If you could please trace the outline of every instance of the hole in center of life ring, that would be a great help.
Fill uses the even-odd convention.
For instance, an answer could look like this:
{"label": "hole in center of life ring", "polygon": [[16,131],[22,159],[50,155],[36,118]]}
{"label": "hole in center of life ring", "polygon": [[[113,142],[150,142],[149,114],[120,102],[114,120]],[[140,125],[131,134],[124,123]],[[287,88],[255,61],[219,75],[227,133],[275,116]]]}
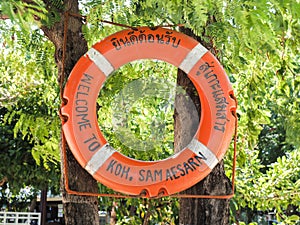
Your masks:
{"label": "hole in center of life ring", "polygon": [[[195,104],[183,87],[177,85],[177,67],[165,62],[154,60],[139,60],[124,65],[108,77],[100,92],[97,100],[98,118],[98,123],[101,130],[110,145],[123,154],[134,159],[146,161],[154,161],[167,158],[174,154],[174,119],[177,115],[177,128],[182,130],[189,129],[185,126],[191,126],[190,121],[195,121],[192,126],[198,127],[199,119],[199,113]],[[188,111],[191,118],[186,118],[185,112]],[[192,139],[194,133],[190,138],[187,143]]]}

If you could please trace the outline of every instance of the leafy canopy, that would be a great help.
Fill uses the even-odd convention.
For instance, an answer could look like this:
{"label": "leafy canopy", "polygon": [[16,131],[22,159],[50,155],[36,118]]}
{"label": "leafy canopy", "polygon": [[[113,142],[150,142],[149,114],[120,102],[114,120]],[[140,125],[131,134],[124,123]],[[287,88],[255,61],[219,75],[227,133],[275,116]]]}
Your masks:
{"label": "leafy canopy", "polygon": [[[299,205],[299,170],[297,166],[299,161],[300,141],[299,137],[300,81],[300,42],[300,3],[296,0],[267,0],[236,0],[232,1],[216,0],[201,1],[197,0],[184,1],[174,0],[168,1],[138,0],[126,1],[122,0],[102,1],[90,0],[81,2],[83,14],[87,16],[87,22],[83,32],[90,45],[122,28],[105,24],[102,20],[109,20],[134,26],[144,25],[149,26],[165,24],[183,24],[189,28],[216,52],[234,87],[239,104],[238,112],[239,122],[237,178],[237,194],[233,201],[237,202],[237,210],[247,207],[259,210],[268,210],[276,208],[278,215],[290,204]],[[17,42],[10,40],[11,35],[22,31],[18,28],[7,29],[6,42],[16,43],[24,37],[26,41],[18,51],[23,50],[22,57],[17,57],[5,58],[2,53],[1,68],[5,75],[9,70],[9,74],[1,77],[1,92],[6,99],[15,98],[14,103],[7,101],[2,105],[10,111],[4,119],[9,122],[15,116],[23,121],[16,125],[16,134],[18,130],[36,146],[47,143],[35,140],[45,140],[47,136],[53,138],[51,143],[57,143],[58,119],[53,116],[58,105],[57,97],[50,95],[57,92],[57,88],[45,93],[33,90],[51,90],[55,87],[54,62],[49,60],[53,50],[47,41],[40,41],[36,49],[27,52],[33,32],[22,32]],[[106,119],[106,115],[113,112],[109,102],[119,89],[130,82],[130,72],[141,70],[133,64],[118,72],[106,83],[98,103],[102,106],[99,111],[99,122],[103,126],[105,135],[117,146],[121,145]],[[130,109],[135,116],[126,121],[131,131],[135,131],[138,138],[143,139],[150,135],[149,124],[156,118],[166,121],[167,131],[173,132],[170,127],[172,119],[148,107],[152,104],[156,108],[164,105],[164,99],[151,99],[138,104]],[[44,67],[29,63],[33,53],[34,60],[39,59],[37,52],[47,53],[47,60],[43,62]],[[7,5],[1,2],[1,9],[14,9],[22,2],[8,0]],[[162,152],[169,154],[171,135],[166,135],[167,140]],[[47,21],[49,11],[45,12],[41,9],[40,21]],[[27,94],[22,96],[23,82],[30,85]],[[264,159],[265,155],[269,157],[274,149],[278,149],[278,157]],[[33,124],[33,117],[38,119],[41,115],[41,131],[39,131],[37,123]],[[59,1],[51,1],[57,13],[60,9]],[[231,154],[227,155],[227,169],[231,164]],[[286,218],[286,223],[291,223],[298,218],[294,216],[292,219]],[[3,61],[15,62],[14,66],[4,65]],[[21,73],[17,65],[24,65]],[[9,80],[13,80],[10,85],[4,86]],[[38,82],[42,75],[45,82]],[[54,159],[56,154],[51,154],[50,160]],[[163,155],[157,154],[154,158],[159,158]],[[46,133],[45,127],[51,128]],[[119,148],[126,150],[126,145]],[[42,111],[36,108],[41,105]],[[146,74],[152,73],[146,69]],[[30,123],[34,129],[28,127]],[[42,115],[38,112],[47,112]],[[11,15],[16,19],[15,13]],[[142,159],[147,156],[140,155]]]}

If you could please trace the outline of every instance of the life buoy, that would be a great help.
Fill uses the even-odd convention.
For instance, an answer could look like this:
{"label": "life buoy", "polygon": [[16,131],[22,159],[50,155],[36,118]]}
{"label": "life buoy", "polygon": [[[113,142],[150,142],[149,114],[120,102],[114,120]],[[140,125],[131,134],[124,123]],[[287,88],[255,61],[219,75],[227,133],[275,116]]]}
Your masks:
{"label": "life buoy", "polygon": [[[214,56],[210,52],[194,39],[184,34],[164,28],[155,28],[141,27],[134,30],[129,29],[118,32],[93,45],[91,49],[83,56],[79,60],[71,72],[64,91],[64,97],[68,102],[61,110],[63,115],[67,116],[67,121],[63,125],[63,130],[70,149],[79,163],[99,182],[119,192],[137,196],[143,193],[148,197],[165,196],[179,192],[192,186],[207,176],[214,167],[223,157],[231,141],[235,125],[235,119],[231,112],[236,110],[236,104],[232,97],[233,91],[229,81],[222,67]],[[96,113],[96,102],[99,92],[107,77],[115,70],[127,63],[139,59],[156,59],[170,63],[184,71],[193,83],[199,93],[201,104],[201,118],[198,129],[194,137],[188,145],[178,153],[166,159],[158,161],[142,161],[133,159],[123,155],[111,147],[103,135],[98,125]]]}

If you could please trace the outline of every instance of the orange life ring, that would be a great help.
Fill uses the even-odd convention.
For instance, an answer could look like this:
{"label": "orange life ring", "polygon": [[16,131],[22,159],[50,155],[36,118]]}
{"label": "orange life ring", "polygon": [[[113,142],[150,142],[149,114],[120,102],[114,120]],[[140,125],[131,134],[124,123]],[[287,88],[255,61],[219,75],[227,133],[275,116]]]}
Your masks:
{"label": "orange life ring", "polygon": [[[67,101],[66,105],[62,107],[62,114],[69,118],[63,125],[63,130],[69,146],[76,159],[97,181],[117,191],[132,195],[139,195],[145,192],[147,197],[154,197],[160,195],[170,195],[189,188],[207,176],[214,167],[223,157],[231,141],[235,125],[235,119],[231,112],[236,110],[236,104],[232,97],[233,91],[227,76],[218,61],[210,52],[194,39],[184,34],[164,28],[156,28],[140,27],[135,30],[129,29],[118,32],[93,45],[91,49],[78,61],[71,73],[64,92],[64,97]],[[103,84],[107,77],[115,70],[127,63],[139,59],[156,59],[168,62],[181,69],[187,74],[196,88],[200,97],[201,105],[201,118],[197,132],[191,142],[178,153],[166,159],[158,161],[141,161],[124,156],[109,145],[99,128],[96,115],[96,100]]]}

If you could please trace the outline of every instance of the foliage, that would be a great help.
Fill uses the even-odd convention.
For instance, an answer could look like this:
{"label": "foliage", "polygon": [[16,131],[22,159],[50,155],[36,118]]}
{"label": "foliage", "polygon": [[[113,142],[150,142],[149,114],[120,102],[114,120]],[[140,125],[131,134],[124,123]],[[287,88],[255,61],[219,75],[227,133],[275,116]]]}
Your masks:
{"label": "foliage", "polygon": [[[57,114],[57,110],[59,105],[58,96],[58,89],[55,85],[56,81],[55,77],[56,69],[53,62],[53,46],[48,42],[40,31],[35,27],[29,31],[23,32],[20,27],[12,23],[4,21],[0,21],[1,31],[1,44],[3,47],[0,51],[0,106],[1,112],[0,116],[1,163],[1,167],[0,178],[7,177],[7,190],[3,186],[1,191],[9,190],[15,197],[21,188],[31,186],[37,190],[45,188],[48,184],[50,189],[54,189],[58,190],[59,182],[59,140],[60,132],[59,128],[60,124]],[[7,202],[12,198],[8,196]]]}
{"label": "foliage", "polygon": [[[29,141],[23,139],[19,131],[15,137],[13,130],[16,122],[15,120],[10,124],[5,124],[2,117],[5,113],[6,109],[0,107],[0,147],[1,151],[0,158],[1,163],[0,172],[0,179],[5,178],[5,182],[0,187],[1,200],[0,205],[6,205],[11,210],[17,209],[20,210],[25,210],[30,202],[29,200],[35,197],[38,191],[49,186],[54,191],[58,192],[59,174],[59,169],[55,163],[47,162],[48,167],[46,168],[42,165],[37,165],[31,151],[33,146]],[[27,187],[31,187],[31,191],[22,193],[22,190],[28,190]]]}
{"label": "foliage", "polygon": [[59,120],[57,116],[58,100],[58,87],[54,86],[55,82],[55,66],[51,60],[53,53],[53,47],[45,39],[39,31],[35,30],[26,37],[22,32],[12,27],[13,33],[13,37],[3,35],[6,41],[4,44],[6,48],[2,50],[1,59],[1,66],[0,68],[2,73],[0,86],[1,100],[1,107],[6,107],[8,112],[3,119],[9,124],[17,118],[14,128],[14,136],[16,137],[19,131],[23,136],[23,138],[33,144],[33,156],[39,164],[41,156],[45,158],[45,166],[47,166],[47,161],[55,162],[59,161],[58,150],[59,130],[56,128],[59,127]]}
{"label": "foliage", "polygon": [[125,65],[109,78],[100,94],[98,101],[99,107],[98,116],[99,124],[108,140],[111,145],[118,149],[124,154],[134,158],[145,160],[157,160],[165,158],[173,154],[173,120],[175,89],[175,79],[176,71],[174,67],[168,64],[162,62],[148,61],[140,61]]}
{"label": "foliage", "polygon": [[[297,76],[299,69],[299,34],[297,31],[299,28],[298,17],[291,17],[299,14],[299,4],[293,3],[289,4],[284,1],[280,4],[276,2],[254,1],[247,1],[242,4],[233,6],[230,11],[236,13],[232,26],[236,27],[228,38],[225,43],[226,55],[226,59],[225,65],[231,74],[237,90],[238,98],[241,99],[240,112],[246,112],[245,119],[241,117],[242,127],[249,130],[242,130],[242,134],[248,134],[246,138],[253,148],[263,124],[268,124],[271,110],[286,116],[285,128],[289,127],[291,121],[295,121],[294,117],[296,112],[299,107],[299,76]],[[243,126],[246,122],[247,126]]]}
{"label": "foliage", "polygon": [[283,156],[287,153],[294,150],[294,146],[287,140],[286,130],[284,126],[286,115],[280,115],[277,111],[277,114],[271,116],[269,125],[264,125],[262,130],[259,136],[259,141],[257,146],[259,151],[259,158],[261,159],[261,163],[265,166],[262,171],[266,172],[265,171],[270,164],[276,162],[277,158]]}
{"label": "foliage", "polygon": [[[177,0],[165,1],[143,0],[114,0],[110,1],[96,0],[82,1],[82,14],[87,15],[87,22],[82,33],[90,45],[123,28],[105,24],[103,19],[133,26],[148,26],[184,24],[215,50],[233,85],[239,104],[238,111],[239,121],[238,154],[236,181],[236,195],[232,202],[235,212],[248,208],[254,210],[276,210],[278,218],[290,224],[297,220],[297,216],[286,217],[285,212],[290,205],[299,206],[299,162],[300,140],[299,132],[300,128],[299,118],[300,102],[300,46],[300,3],[296,0],[244,0],[223,1],[219,0]],[[36,52],[44,52],[49,60],[53,50],[47,41],[38,41],[39,46],[34,45],[35,35],[43,39],[39,32],[23,32],[13,27],[2,34],[6,35],[6,41],[13,44],[6,47],[10,54],[1,54],[1,69],[6,75],[1,78],[0,97],[5,96],[4,103],[8,110],[16,109],[4,118],[9,123],[15,116],[22,121],[16,124],[15,135],[19,132],[35,146],[45,146],[47,137],[54,137],[48,148],[58,143],[58,121],[54,109],[58,106],[57,93],[53,88],[54,81],[53,62],[48,60],[41,60],[42,64],[35,64],[38,58]],[[146,101],[128,102],[130,114],[125,123],[130,132],[136,132],[133,137],[144,141],[152,135],[152,122],[156,120],[158,125],[165,121],[165,139],[159,152],[157,146],[152,146],[157,154],[151,158],[144,152],[133,153],[127,144],[122,143],[113,128],[112,121],[107,115],[112,115],[117,119],[119,114],[113,114],[114,109],[118,109],[118,103],[112,99],[118,95],[118,90],[129,87],[130,83],[141,78],[141,70],[146,78],[165,79],[171,83],[175,81],[168,77],[157,77],[154,71],[163,71],[168,74],[169,67],[156,65],[157,61],[152,64],[132,63],[119,70],[107,81],[98,101],[100,108],[98,112],[100,125],[109,141],[118,149],[122,149],[125,154],[142,159],[152,160],[166,157],[172,153],[172,118],[170,105],[166,114],[161,114],[155,108],[163,108],[166,104],[164,97],[147,99]],[[137,204],[140,211],[145,214],[148,203],[128,200],[129,205]],[[230,151],[226,159],[227,174],[230,175],[230,167],[232,159]],[[5,9],[14,9],[22,1],[10,1]],[[14,55],[10,49],[16,42],[25,47],[13,49]],[[128,208],[124,208],[118,215],[130,215]],[[41,127],[33,123],[33,118],[40,118]],[[11,31],[18,36],[16,41],[10,40]],[[52,126],[48,133],[42,128]],[[23,72],[25,76],[12,76]],[[140,215],[135,215],[135,220],[139,221]],[[6,60],[15,66],[5,64]],[[122,221],[123,225],[133,223]],[[22,65],[22,70],[14,65]],[[20,87],[24,82],[29,85]],[[1,3],[1,12],[5,4]],[[20,60],[25,54],[26,60]],[[45,94],[40,90],[49,90]],[[168,207],[165,216],[170,213]],[[55,102],[50,107],[48,102]],[[55,161],[51,156],[46,158]],[[152,221],[159,220],[154,216]],[[176,25],[171,29],[179,29]],[[20,43],[23,37],[25,43]],[[50,13],[42,10],[43,14]],[[175,210],[174,204],[170,209]],[[60,10],[59,3],[56,8]],[[122,202],[120,206],[128,203]]]}
{"label": "foliage", "polygon": [[152,225],[157,224],[178,224],[178,216],[176,216],[177,213],[178,203],[177,201],[171,200],[168,198],[163,198],[159,199],[141,199],[143,200],[135,199],[130,199],[125,201],[123,200],[118,201],[117,206],[118,204],[117,213],[117,218],[118,224],[130,224],[135,225],[144,224],[146,220],[147,222],[146,224]]}
{"label": "foliage", "polygon": [[[283,1],[279,3],[274,1],[246,1],[242,4],[228,5],[228,9],[232,16],[232,20],[224,27],[227,38],[223,40],[222,44],[224,51],[223,56],[224,64],[236,89],[239,102],[239,131],[240,135],[238,145],[240,150],[238,160],[237,196],[235,200],[243,207],[247,206],[263,210],[275,208],[278,213],[287,208],[287,203],[299,205],[299,195],[294,186],[299,177],[299,171],[288,167],[288,165],[297,165],[298,160],[296,156],[299,151],[297,136],[299,123],[298,119],[300,91],[299,86],[299,51],[299,3]],[[265,153],[267,158],[276,148],[279,153],[278,164],[272,164],[267,168],[263,168],[261,161],[266,162]],[[264,142],[272,133],[281,136],[275,144],[275,136],[271,136],[273,142]],[[272,176],[283,178],[278,184],[274,185]],[[258,146],[260,148],[262,155],[258,151]],[[276,167],[279,163],[283,167]],[[228,28],[232,32],[226,32]],[[284,171],[290,175],[285,174]]]}
{"label": "foliage", "polygon": [[0,205],[7,209],[9,211],[25,211],[27,210],[31,200],[36,197],[37,193],[37,191],[33,189],[26,187],[22,189],[16,194],[12,193],[9,188],[7,184],[5,184],[6,188],[0,188],[0,194],[1,196]]}
{"label": "foliage", "polygon": [[50,27],[56,22],[60,20],[59,12],[61,12],[63,8],[63,1],[59,0],[51,0],[47,1],[48,8],[46,7],[43,0],[32,0],[28,1],[20,0],[8,0],[0,2],[0,15],[4,15],[11,19],[14,22],[16,22],[23,32],[27,32],[31,30],[33,25],[41,26],[44,25]]}

